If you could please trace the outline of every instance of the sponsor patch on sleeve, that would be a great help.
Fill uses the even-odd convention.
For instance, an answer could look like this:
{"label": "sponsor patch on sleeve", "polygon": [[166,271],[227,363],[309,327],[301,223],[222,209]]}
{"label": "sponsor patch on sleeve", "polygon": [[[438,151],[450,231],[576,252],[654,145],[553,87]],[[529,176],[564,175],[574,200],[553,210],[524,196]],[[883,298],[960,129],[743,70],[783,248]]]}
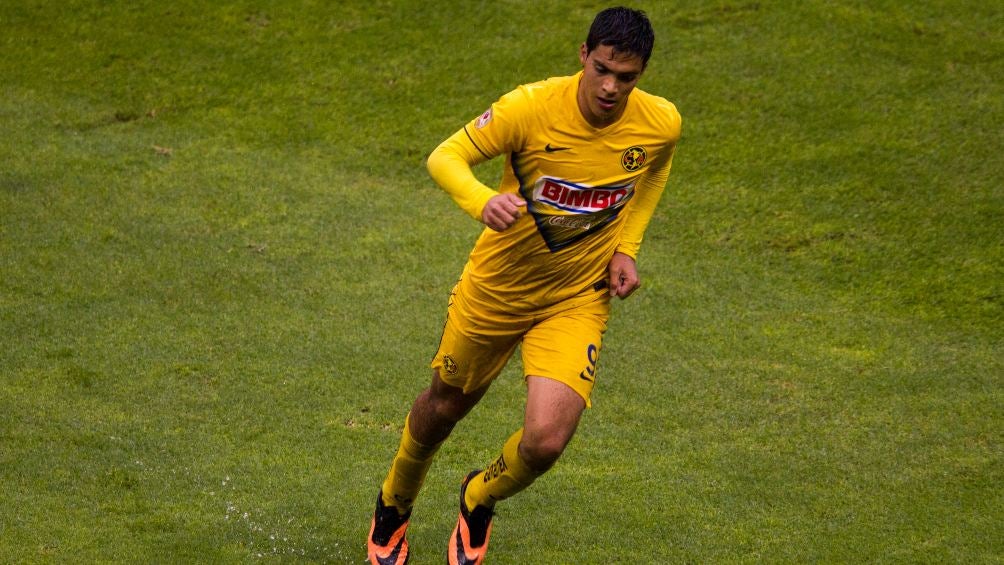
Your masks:
{"label": "sponsor patch on sleeve", "polygon": [[475,127],[478,129],[481,129],[485,126],[491,121],[492,115],[492,109],[490,108],[478,117],[475,123]]}

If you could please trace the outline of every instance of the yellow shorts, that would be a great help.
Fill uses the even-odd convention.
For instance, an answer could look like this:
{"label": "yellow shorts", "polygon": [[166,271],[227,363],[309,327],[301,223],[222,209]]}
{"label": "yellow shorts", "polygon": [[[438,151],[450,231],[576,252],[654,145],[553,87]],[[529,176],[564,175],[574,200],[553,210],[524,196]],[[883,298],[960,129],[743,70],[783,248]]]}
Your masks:
{"label": "yellow shorts", "polygon": [[504,305],[489,307],[483,302],[470,300],[463,279],[453,290],[448,307],[447,318],[439,348],[431,364],[443,381],[468,393],[486,387],[497,377],[520,343],[524,375],[554,379],[571,387],[590,405],[590,395],[596,379],[598,358],[609,315],[609,298],[605,291],[595,292],[595,299],[578,297],[565,308],[560,304],[536,315],[518,314],[504,311]]}

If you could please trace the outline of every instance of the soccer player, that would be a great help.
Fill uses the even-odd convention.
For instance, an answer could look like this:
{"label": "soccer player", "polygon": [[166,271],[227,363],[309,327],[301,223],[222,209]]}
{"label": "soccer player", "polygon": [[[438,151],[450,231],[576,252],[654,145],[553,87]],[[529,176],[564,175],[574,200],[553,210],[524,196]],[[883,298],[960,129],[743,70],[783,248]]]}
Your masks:
{"label": "soccer player", "polygon": [[[667,181],[682,121],[673,103],[635,88],[648,62],[654,42],[653,28],[644,12],[613,7],[598,13],[579,52],[580,73],[517,87],[437,147],[428,158],[428,172],[463,210],[486,225],[449,299],[445,329],[433,361],[432,384],[415,399],[405,423],[398,450],[380,490],[368,541],[368,554],[371,564],[401,564],[408,560],[407,530],[413,505],[436,452],[458,422],[477,404],[519,345],[527,389],[524,420],[493,461],[466,476],[461,483],[458,520],[447,544],[447,561],[452,564],[482,563],[487,549],[495,504],[525,489],[554,464],[572,438],[597,378],[597,364],[612,297],[626,298],[640,286],[635,260],[643,235]],[[506,164],[498,191],[484,185],[474,177],[471,167],[505,154]]]}

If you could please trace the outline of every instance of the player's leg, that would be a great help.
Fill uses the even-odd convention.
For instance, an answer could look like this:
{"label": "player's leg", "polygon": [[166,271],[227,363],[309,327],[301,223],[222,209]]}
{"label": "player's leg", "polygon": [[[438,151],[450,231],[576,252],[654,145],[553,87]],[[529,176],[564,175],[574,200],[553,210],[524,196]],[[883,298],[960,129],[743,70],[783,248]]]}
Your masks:
{"label": "player's leg", "polygon": [[528,393],[523,427],[512,434],[506,442],[499,457],[469,483],[465,495],[465,502],[469,509],[479,505],[491,508],[497,502],[513,495],[528,487],[535,479],[553,466],[572,438],[586,404],[582,396],[569,386],[550,378],[531,376],[527,378]]}
{"label": "player's leg", "polygon": [[555,463],[573,436],[588,401],[596,374],[596,363],[608,313],[608,302],[598,301],[568,312],[563,312],[535,325],[524,337],[522,346],[524,366],[527,376],[528,394],[523,428],[514,433],[506,442],[499,457],[484,470],[469,474],[461,486],[460,514],[448,547],[449,563],[479,563],[484,559],[491,530],[494,504],[523,490]]}
{"label": "player's leg", "polygon": [[405,422],[398,449],[379,494],[368,540],[368,555],[371,562],[381,565],[399,565],[407,562],[410,551],[406,537],[412,507],[439,447],[455,426],[477,403],[487,390],[487,386],[467,394],[460,388],[445,384],[435,369],[430,386],[417,397]]}
{"label": "player's leg", "polygon": [[[510,357],[527,322],[473,308],[465,299],[462,285],[458,284],[452,296],[440,346],[431,364],[434,373],[431,385],[417,397],[406,420],[399,447],[381,489],[369,542],[371,563],[404,563],[399,557],[408,551],[404,536],[410,511],[439,447],[460,420],[477,404]],[[382,560],[381,555],[391,555],[396,549],[398,560]],[[381,515],[387,516],[382,529],[378,525]],[[403,547],[397,550],[398,541]]]}
{"label": "player's leg", "polygon": [[405,422],[398,449],[379,494],[368,540],[368,555],[370,562],[379,565],[399,565],[407,563],[410,549],[406,537],[412,507],[437,451],[456,425],[477,403],[488,389],[488,384],[467,394],[461,388],[446,384],[439,376],[438,370],[434,370],[432,382],[415,400]]}
{"label": "player's leg", "polygon": [[522,437],[519,443],[518,452],[520,459],[536,473],[542,473],[552,467],[573,437],[586,404],[585,400],[572,388],[559,381],[542,377],[531,376],[527,378],[528,394]]}
{"label": "player's leg", "polygon": [[405,425],[398,451],[382,487],[383,504],[396,506],[402,514],[410,510],[436,452],[458,422],[476,405],[511,356],[528,322],[496,312],[488,312],[477,302],[469,301],[467,287],[462,280],[456,286],[451,295],[440,345],[431,363],[433,377],[430,386],[415,398]]}
{"label": "player's leg", "polygon": [[573,436],[586,403],[582,396],[564,383],[548,378],[532,376],[527,378],[528,396],[523,427],[507,440],[499,457],[483,471],[475,471],[468,475],[461,487],[460,514],[448,545],[448,562],[453,565],[481,564],[486,554],[491,531],[494,504],[527,488],[555,463]]}
{"label": "player's leg", "polygon": [[429,387],[416,398],[406,419],[399,446],[389,472],[382,485],[381,491],[384,504],[396,506],[402,514],[411,508],[437,451],[456,425],[477,403],[488,389],[487,385],[470,393],[464,393],[463,389],[445,383],[439,376],[438,370],[434,370],[432,381]]}

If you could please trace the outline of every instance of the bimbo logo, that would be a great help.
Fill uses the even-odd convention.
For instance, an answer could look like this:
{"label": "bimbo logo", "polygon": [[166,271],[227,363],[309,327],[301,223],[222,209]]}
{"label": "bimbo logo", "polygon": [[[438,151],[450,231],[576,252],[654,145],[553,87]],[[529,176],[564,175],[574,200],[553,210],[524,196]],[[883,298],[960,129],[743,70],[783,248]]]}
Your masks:
{"label": "bimbo logo", "polygon": [[611,187],[584,187],[562,182],[558,180],[545,178],[539,183],[534,195],[537,201],[548,203],[563,209],[579,212],[594,212],[604,210],[615,206],[630,195],[631,184]]}

